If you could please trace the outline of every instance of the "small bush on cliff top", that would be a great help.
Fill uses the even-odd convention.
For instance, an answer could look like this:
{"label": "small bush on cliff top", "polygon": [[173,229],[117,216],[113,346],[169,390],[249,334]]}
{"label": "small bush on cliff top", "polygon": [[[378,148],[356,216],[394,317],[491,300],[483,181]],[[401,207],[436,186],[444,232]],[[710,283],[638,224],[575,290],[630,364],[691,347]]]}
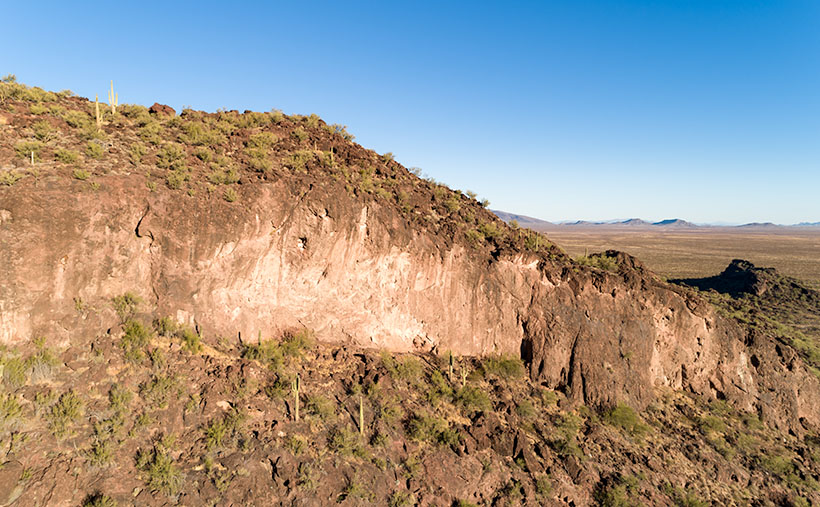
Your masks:
{"label": "small bush on cliff top", "polygon": [[607,271],[617,272],[619,266],[617,261],[613,258],[600,255],[593,255],[591,256],[582,256],[575,259],[578,264],[588,266]]}

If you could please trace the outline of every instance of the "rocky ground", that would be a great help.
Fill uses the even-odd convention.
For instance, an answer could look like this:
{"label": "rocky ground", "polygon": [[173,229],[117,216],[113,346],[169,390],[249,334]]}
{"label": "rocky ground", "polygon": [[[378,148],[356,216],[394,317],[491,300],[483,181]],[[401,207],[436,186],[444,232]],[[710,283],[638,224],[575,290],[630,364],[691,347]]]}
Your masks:
{"label": "rocky ground", "polygon": [[[820,441],[813,436],[803,439],[769,430],[755,416],[735,411],[727,404],[669,390],[658,392],[658,401],[639,414],[623,404],[603,412],[569,404],[563,394],[530,382],[519,359],[505,357],[473,358],[425,355],[396,355],[315,343],[308,330],[296,330],[282,337],[263,336],[259,346],[224,341],[217,347],[204,346],[196,333],[168,319],[155,319],[139,301],[127,294],[110,303],[122,317],[122,325],[58,351],[45,340],[3,352],[0,428],[4,466],[0,470],[0,505],[100,505],[294,505],[520,505],[805,505],[819,501]],[[97,309],[77,306],[77,319],[89,318]]]}

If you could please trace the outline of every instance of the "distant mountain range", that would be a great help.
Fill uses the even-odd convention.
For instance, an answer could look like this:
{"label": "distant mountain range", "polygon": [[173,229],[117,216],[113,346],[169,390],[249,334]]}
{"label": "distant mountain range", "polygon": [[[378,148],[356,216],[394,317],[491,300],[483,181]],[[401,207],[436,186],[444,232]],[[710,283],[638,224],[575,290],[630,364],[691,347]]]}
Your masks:
{"label": "distant mountain range", "polygon": [[806,228],[813,227],[820,228],[820,222],[803,222],[791,225],[782,225],[769,222],[757,222],[739,225],[697,224],[681,219],[667,219],[656,222],[650,222],[637,218],[600,221],[584,221],[584,220],[555,223],[531,217],[498,210],[492,210],[498,217],[508,223],[514,220],[521,226],[535,230],[545,230],[569,227],[613,227],[659,229],[684,229],[715,228],[719,227],[728,228],[760,229],[779,228]]}

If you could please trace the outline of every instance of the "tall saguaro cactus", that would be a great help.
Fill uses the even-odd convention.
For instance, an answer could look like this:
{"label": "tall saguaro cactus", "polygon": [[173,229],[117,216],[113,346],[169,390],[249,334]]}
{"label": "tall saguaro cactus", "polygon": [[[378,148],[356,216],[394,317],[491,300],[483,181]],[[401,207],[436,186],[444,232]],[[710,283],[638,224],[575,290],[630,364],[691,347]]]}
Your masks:
{"label": "tall saguaro cactus", "polygon": [[95,94],[95,113],[97,129],[101,131],[102,123],[102,116],[100,111],[98,99],[98,95]]}
{"label": "tall saguaro cactus", "polygon": [[363,403],[363,398],[361,394],[359,396],[359,431],[361,435],[364,435],[364,426]]}
{"label": "tall saguaro cactus", "polygon": [[295,380],[292,383],[292,391],[294,395],[294,418],[297,423],[299,420],[299,414],[300,400],[299,396],[300,386],[300,379],[298,373]]}
{"label": "tall saguaro cactus", "polygon": [[110,90],[108,96],[111,109],[112,115],[116,114],[116,108],[118,105],[118,93],[116,94],[114,93],[113,80],[111,80],[111,85]]}

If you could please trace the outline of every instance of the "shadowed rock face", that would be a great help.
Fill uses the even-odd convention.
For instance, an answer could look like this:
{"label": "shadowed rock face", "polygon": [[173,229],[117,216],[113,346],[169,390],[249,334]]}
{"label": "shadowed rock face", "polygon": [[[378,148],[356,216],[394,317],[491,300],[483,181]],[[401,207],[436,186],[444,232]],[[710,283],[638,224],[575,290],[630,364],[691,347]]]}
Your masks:
{"label": "shadowed rock face", "polygon": [[[46,183],[35,191],[3,193],[0,238],[3,284],[0,291],[0,341],[12,345],[42,334],[60,338],[65,342],[82,340],[84,333],[117,323],[109,299],[130,290],[140,295],[157,315],[171,315],[198,328],[207,341],[221,337],[253,340],[297,326],[310,327],[323,341],[386,348],[396,351],[434,350],[473,355],[519,353],[529,362],[532,377],[550,387],[561,387],[574,401],[603,406],[623,400],[640,407],[652,400],[655,386],[667,386],[727,399],[750,411],[774,410],[773,423],[800,431],[798,419],[811,426],[818,423],[816,414],[804,408],[817,401],[817,382],[788,354],[774,352],[772,342],[761,336],[747,337],[736,325],[718,316],[708,304],[658,280],[631,256],[607,251],[619,264],[616,274],[518,252],[502,253],[491,259],[405,223],[393,207],[361,202],[329,183],[296,194],[282,183],[256,183],[254,197],[242,207],[149,191],[127,177],[109,176],[99,197],[67,193],[60,185]],[[77,301],[93,311],[81,314],[74,308]]]}

